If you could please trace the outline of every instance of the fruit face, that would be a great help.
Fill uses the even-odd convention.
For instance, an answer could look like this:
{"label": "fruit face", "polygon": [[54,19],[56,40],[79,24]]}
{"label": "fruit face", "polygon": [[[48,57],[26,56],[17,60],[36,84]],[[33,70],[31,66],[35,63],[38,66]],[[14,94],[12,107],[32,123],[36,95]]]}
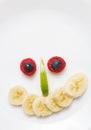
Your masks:
{"label": "fruit face", "polygon": [[[84,74],[80,73],[74,75],[66,82],[64,86],[57,89],[52,93],[49,93],[49,87],[48,82],[45,65],[43,60],[41,58],[40,67],[40,85],[42,93],[42,96],[38,96],[34,94],[30,94],[28,95],[27,91],[23,88],[19,86],[16,86],[10,90],[9,95],[9,100],[10,104],[17,106],[22,106],[22,107],[24,111],[27,115],[31,116],[35,115],[39,117],[45,117],[51,115],[51,114],[62,110],[69,106],[70,106],[73,101],[73,99],[77,98],[82,95],[85,91],[87,87],[87,78]],[[66,64],[66,63],[63,58],[57,56],[53,56],[55,57],[50,58],[47,64],[50,71],[57,73],[62,71],[65,68]],[[26,58],[28,59],[24,59],[21,61],[20,68],[23,73],[29,76],[33,75],[35,73],[36,69],[36,64],[34,60],[30,58]]]}
{"label": "fruit face", "polygon": [[36,70],[36,65],[35,61],[31,58],[25,58],[27,59],[23,59],[20,64],[20,70],[25,74],[28,76],[30,76],[34,74]]}
{"label": "fruit face", "polygon": [[63,58],[62,58],[58,56],[53,56],[55,57],[51,57],[48,61],[47,65],[49,70],[53,72],[57,72],[56,73],[60,72],[65,68],[66,64],[66,63]]}

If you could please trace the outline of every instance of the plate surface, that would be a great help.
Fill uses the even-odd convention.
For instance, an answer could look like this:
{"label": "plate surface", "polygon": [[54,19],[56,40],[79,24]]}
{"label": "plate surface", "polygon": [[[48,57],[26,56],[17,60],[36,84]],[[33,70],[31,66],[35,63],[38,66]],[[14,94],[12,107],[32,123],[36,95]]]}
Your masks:
{"label": "plate surface", "polygon": [[[91,67],[91,57],[90,59],[91,51],[91,0],[28,0],[24,1],[18,0],[0,0],[0,84],[1,88],[0,93],[0,129],[3,130],[21,130],[19,129],[26,130],[31,129],[31,128],[35,130],[58,129],[66,130],[70,129],[81,130],[91,130],[91,100],[90,102],[91,96],[91,73],[90,75]],[[88,79],[88,88],[86,92],[82,97],[77,100],[75,100],[71,106],[63,111],[53,115],[47,118],[43,118],[29,117],[24,114],[21,108],[16,107],[12,107],[8,102],[8,92],[12,86],[19,85],[25,87],[29,93],[35,93],[41,95],[39,80],[40,65],[40,61],[41,57],[43,58],[46,66],[46,69],[49,81],[49,87],[51,92],[57,88],[63,85],[68,78],[75,73],[79,72],[83,72],[87,75]],[[54,56],[56,55],[61,56],[66,60],[67,66],[65,70],[61,73],[56,75],[50,72],[49,71],[46,64],[50,57]],[[22,59],[28,57],[32,57],[36,61],[37,65],[37,71],[34,76],[29,78],[23,75],[20,71],[19,66]]]}

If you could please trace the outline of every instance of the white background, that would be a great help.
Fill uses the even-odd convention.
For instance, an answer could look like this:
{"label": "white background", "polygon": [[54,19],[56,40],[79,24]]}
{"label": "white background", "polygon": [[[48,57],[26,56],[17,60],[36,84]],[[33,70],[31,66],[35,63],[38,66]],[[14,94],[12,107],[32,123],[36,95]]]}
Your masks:
{"label": "white background", "polygon": [[[91,57],[90,59],[91,51],[91,0],[14,0],[0,0],[0,89],[0,130],[28,130],[32,129],[37,130],[56,129],[69,130],[67,129],[74,130],[91,130],[91,80]],[[8,102],[8,92],[13,86],[18,85],[25,87],[29,93],[35,93],[41,95],[40,87],[39,82],[39,72],[40,60],[41,56],[44,60],[45,64],[49,82],[49,87],[51,92],[57,88],[63,85],[68,78],[75,73],[79,72],[83,72],[87,75],[88,79],[88,88],[85,94],[80,98],[74,101],[72,105],[67,109],[63,111],[46,118],[29,117],[25,115],[21,107],[20,108],[11,106]],[[67,66],[65,70],[61,73],[56,75],[50,72],[49,71],[46,64],[48,60],[51,56],[55,56],[56,55],[61,56],[66,60]],[[37,71],[34,76],[29,78],[25,76],[20,72],[19,65],[22,59],[28,57],[32,57],[36,61],[37,65]]]}

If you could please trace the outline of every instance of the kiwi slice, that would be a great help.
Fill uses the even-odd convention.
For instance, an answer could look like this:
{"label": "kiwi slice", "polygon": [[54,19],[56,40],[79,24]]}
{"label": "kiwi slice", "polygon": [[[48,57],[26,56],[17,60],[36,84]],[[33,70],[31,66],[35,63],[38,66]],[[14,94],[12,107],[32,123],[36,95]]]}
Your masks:
{"label": "kiwi slice", "polygon": [[48,80],[47,77],[44,63],[43,58],[40,63],[40,85],[43,97],[44,96],[48,96],[49,92],[48,84]]}

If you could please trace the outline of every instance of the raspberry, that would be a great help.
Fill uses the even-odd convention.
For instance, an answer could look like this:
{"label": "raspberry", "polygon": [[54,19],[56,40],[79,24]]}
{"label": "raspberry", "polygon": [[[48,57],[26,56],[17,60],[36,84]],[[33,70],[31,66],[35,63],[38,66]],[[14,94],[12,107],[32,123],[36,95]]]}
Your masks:
{"label": "raspberry", "polygon": [[52,57],[48,60],[47,65],[49,70],[56,73],[60,72],[65,68],[66,64],[65,60],[62,58],[58,56],[53,56],[55,57]]}
{"label": "raspberry", "polygon": [[23,59],[20,64],[20,69],[25,75],[30,76],[34,74],[36,70],[36,65],[35,61],[31,58],[25,58],[27,59]]}

